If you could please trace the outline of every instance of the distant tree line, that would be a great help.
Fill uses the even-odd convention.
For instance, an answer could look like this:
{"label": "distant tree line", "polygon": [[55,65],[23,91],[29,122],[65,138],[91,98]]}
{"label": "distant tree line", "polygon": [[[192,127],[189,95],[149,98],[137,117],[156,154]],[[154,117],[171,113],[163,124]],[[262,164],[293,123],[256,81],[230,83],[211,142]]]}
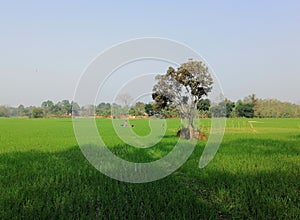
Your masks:
{"label": "distant tree line", "polygon": [[[97,105],[80,106],[76,103],[67,100],[63,100],[56,103],[50,100],[42,102],[41,106],[32,106],[26,107],[23,105],[19,105],[18,107],[0,106],[0,117],[24,117],[35,118],[58,117],[85,116],[113,117],[112,115],[116,117],[127,115],[136,116],[155,116],[169,118],[174,118],[179,117],[179,112],[174,106],[168,105],[162,107],[158,104],[154,102],[148,103],[138,102],[131,106],[124,106],[114,103],[105,103],[103,102]],[[201,99],[197,104],[198,113],[200,117],[209,117],[221,115],[226,115],[226,117],[241,117],[252,118],[256,117],[263,118],[300,118],[300,105],[293,104],[288,102],[284,102],[274,99],[259,99],[254,95],[250,95],[236,102],[226,99],[217,105],[213,104],[209,99]]]}
{"label": "distant tree line", "polygon": [[[59,102],[55,104],[54,103],[53,101],[47,100],[42,103],[41,106],[32,106],[26,107],[23,105],[19,105],[18,107],[14,107],[0,106],[0,117],[26,117],[33,118],[52,117],[62,117],[71,116],[74,111],[76,112],[76,107],[76,103],[71,102],[68,100],[64,100]],[[72,108],[72,104],[75,108],[73,106],[73,111]],[[79,110],[79,105],[77,105]]]}
{"label": "distant tree line", "polygon": [[[256,97],[257,96],[253,94],[246,97],[242,100],[238,100],[237,102],[233,102],[227,99],[223,102],[218,105],[211,107],[208,111],[204,112],[209,115],[213,113],[217,115],[219,111],[226,109],[226,117],[235,117],[258,118],[300,118],[300,105],[292,104],[294,103],[284,102],[274,99],[260,99]],[[225,106],[225,108],[221,108],[221,106]],[[208,102],[210,101],[205,101]],[[207,110],[207,106],[206,109]]]}

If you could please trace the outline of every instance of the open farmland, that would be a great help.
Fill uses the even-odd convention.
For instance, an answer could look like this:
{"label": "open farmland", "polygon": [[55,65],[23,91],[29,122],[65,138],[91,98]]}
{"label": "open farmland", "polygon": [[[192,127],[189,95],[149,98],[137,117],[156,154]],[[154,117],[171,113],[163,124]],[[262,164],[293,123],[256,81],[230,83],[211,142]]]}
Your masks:
{"label": "open farmland", "polygon": [[[300,219],[300,119],[228,119],[224,139],[214,159],[203,169],[198,169],[198,162],[205,145],[203,141],[198,142],[194,152],[186,163],[170,176],[154,182],[139,184],[119,182],[104,175],[98,171],[85,159],[78,146],[73,131],[71,119],[0,119],[0,219],[22,219],[92,218],[161,219],[201,218],[206,219],[250,218],[255,219],[278,218],[283,219]],[[151,148],[135,150],[121,141],[115,134],[110,119],[97,119],[97,125],[103,131],[102,136],[105,142],[115,154],[130,161],[143,162],[153,161],[167,154],[177,142],[176,132],[179,126],[179,119],[167,119],[167,133],[160,143]],[[134,129],[138,135],[146,135],[150,131],[147,120],[133,120],[135,125]],[[205,118],[201,125],[203,131],[208,133],[210,120]]]}

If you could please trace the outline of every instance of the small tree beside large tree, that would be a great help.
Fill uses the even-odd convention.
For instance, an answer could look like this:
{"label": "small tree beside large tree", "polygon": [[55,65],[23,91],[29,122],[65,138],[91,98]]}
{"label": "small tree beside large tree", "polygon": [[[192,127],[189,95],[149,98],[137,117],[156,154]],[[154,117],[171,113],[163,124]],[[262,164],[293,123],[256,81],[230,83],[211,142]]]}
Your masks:
{"label": "small tree beside large tree", "polygon": [[183,64],[176,70],[170,66],[165,75],[157,75],[156,77],[157,83],[154,85],[153,90],[152,97],[155,101],[156,106],[158,106],[162,109],[169,105],[174,105],[178,110],[180,114],[181,118],[187,120],[187,128],[182,127],[180,131],[187,131],[189,135],[183,135],[187,138],[190,139],[194,138],[195,129],[194,126],[194,119],[197,113],[197,106],[198,102],[212,90],[213,80],[210,74],[207,66],[203,62],[190,60]]}

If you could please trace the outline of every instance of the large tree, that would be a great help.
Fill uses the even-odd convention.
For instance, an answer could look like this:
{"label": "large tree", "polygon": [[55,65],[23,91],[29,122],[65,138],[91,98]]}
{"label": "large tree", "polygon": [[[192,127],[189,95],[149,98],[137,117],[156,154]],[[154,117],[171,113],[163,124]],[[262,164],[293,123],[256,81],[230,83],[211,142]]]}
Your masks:
{"label": "large tree", "polygon": [[197,105],[204,95],[205,96],[212,90],[213,80],[209,72],[208,68],[204,63],[197,61],[193,61],[191,60],[186,63],[182,64],[176,71],[172,66],[167,70],[166,74],[156,76],[157,84],[154,85],[153,90],[152,98],[155,100],[156,104],[162,108],[164,108],[169,105],[173,105],[177,107],[182,118],[186,119],[189,133],[188,138],[192,139],[194,135],[194,119],[197,113]]}

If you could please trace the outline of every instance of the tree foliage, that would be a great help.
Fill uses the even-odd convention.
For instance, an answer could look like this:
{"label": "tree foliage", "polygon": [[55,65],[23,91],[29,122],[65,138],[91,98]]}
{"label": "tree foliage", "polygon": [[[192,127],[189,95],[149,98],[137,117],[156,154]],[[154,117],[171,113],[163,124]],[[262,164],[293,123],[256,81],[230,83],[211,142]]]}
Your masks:
{"label": "tree foliage", "polygon": [[254,107],[252,103],[239,101],[238,100],[236,108],[236,112],[237,116],[241,117],[252,118],[254,117]]}
{"label": "tree foliage", "polygon": [[9,117],[9,112],[8,108],[7,108],[4,106],[0,106],[0,117]]}
{"label": "tree foliage", "polygon": [[299,118],[300,116],[300,105],[292,104],[294,103],[284,102],[274,99],[259,99],[256,104],[254,108],[254,111],[255,117],[266,118]]}
{"label": "tree foliage", "polygon": [[146,103],[145,106],[145,111],[148,116],[150,116],[154,115],[155,111],[154,113],[153,104],[151,103]]}
{"label": "tree foliage", "polygon": [[31,117],[34,118],[42,118],[44,116],[44,112],[43,108],[37,107],[33,107],[31,110]]}
{"label": "tree foliage", "polygon": [[145,111],[145,103],[141,102],[137,102],[130,110],[130,114],[136,116],[144,116],[146,112]]}
{"label": "tree foliage", "polygon": [[103,102],[99,104],[96,108],[96,114],[99,116],[107,117],[111,115],[111,104],[109,103],[105,103]]}
{"label": "tree foliage", "polygon": [[197,109],[200,111],[209,111],[211,104],[210,100],[208,99],[201,99],[197,104]]}

